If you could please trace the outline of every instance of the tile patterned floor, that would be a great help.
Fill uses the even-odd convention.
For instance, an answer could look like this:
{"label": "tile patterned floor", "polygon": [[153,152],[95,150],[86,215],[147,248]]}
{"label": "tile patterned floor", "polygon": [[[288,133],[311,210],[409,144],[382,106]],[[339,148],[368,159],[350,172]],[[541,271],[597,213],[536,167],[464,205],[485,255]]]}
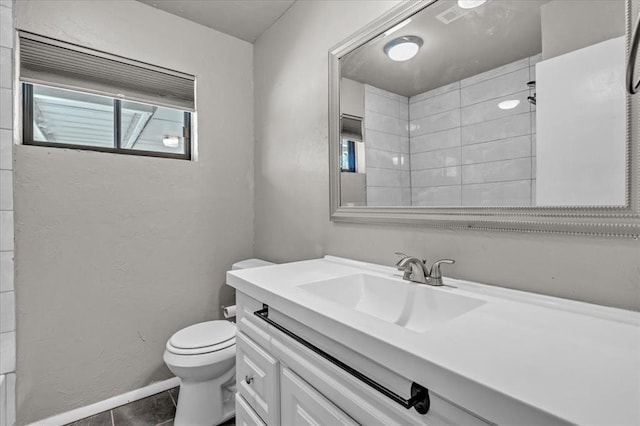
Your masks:
{"label": "tile patterned floor", "polygon": [[[177,387],[168,391],[162,392],[148,397],[113,409],[69,424],[66,426],[173,426],[173,422],[175,414],[176,406],[179,395],[179,388]],[[220,426],[235,426],[235,419],[231,419]]]}

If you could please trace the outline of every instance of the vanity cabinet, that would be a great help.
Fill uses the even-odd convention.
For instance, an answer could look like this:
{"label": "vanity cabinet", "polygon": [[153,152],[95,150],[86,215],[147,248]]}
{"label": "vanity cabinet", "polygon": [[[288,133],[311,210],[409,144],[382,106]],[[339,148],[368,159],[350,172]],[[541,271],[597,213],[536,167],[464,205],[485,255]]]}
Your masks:
{"label": "vanity cabinet", "polygon": [[[237,296],[238,313],[237,318],[238,327],[236,365],[237,374],[236,423],[240,425],[332,425],[375,425],[386,426],[399,424],[450,425],[472,426],[489,424],[474,415],[441,398],[429,389],[430,408],[423,416],[413,409],[406,409],[260,318],[254,313],[263,308],[262,303],[238,291]],[[281,313],[272,311],[274,318],[300,337],[311,342],[332,355],[401,394],[407,394],[411,381],[394,373],[392,366],[375,365],[353,349],[341,346],[326,336],[314,335],[314,331]]]}

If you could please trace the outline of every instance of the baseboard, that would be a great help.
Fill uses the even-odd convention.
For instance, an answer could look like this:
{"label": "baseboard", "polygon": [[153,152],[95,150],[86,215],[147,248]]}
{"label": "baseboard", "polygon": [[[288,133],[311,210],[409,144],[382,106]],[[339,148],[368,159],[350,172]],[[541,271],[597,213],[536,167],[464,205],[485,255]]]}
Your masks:
{"label": "baseboard", "polygon": [[153,383],[147,386],[119,395],[115,396],[99,402],[62,413],[30,424],[29,426],[62,426],[120,406],[170,389],[180,385],[180,379],[174,376],[173,378],[158,382]]}

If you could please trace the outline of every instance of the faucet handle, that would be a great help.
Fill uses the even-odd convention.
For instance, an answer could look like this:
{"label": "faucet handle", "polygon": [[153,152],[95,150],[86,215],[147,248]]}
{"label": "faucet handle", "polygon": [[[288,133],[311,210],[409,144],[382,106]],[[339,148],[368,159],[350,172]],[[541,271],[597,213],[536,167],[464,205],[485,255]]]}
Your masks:
{"label": "faucet handle", "polygon": [[442,259],[437,261],[432,265],[430,273],[430,277],[434,279],[441,279],[442,277],[440,267],[441,264],[454,264],[456,260],[450,259]]}

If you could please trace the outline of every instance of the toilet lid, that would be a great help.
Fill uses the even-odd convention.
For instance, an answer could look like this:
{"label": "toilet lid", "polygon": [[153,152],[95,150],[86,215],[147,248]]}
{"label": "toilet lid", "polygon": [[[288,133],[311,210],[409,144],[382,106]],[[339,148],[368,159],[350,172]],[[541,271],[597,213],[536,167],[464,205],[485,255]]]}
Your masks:
{"label": "toilet lid", "polygon": [[177,349],[199,349],[208,348],[215,345],[219,345],[227,348],[228,344],[220,345],[222,343],[230,343],[231,338],[235,340],[236,330],[236,325],[228,321],[219,320],[200,323],[187,327],[175,333],[170,339],[167,345]]}

